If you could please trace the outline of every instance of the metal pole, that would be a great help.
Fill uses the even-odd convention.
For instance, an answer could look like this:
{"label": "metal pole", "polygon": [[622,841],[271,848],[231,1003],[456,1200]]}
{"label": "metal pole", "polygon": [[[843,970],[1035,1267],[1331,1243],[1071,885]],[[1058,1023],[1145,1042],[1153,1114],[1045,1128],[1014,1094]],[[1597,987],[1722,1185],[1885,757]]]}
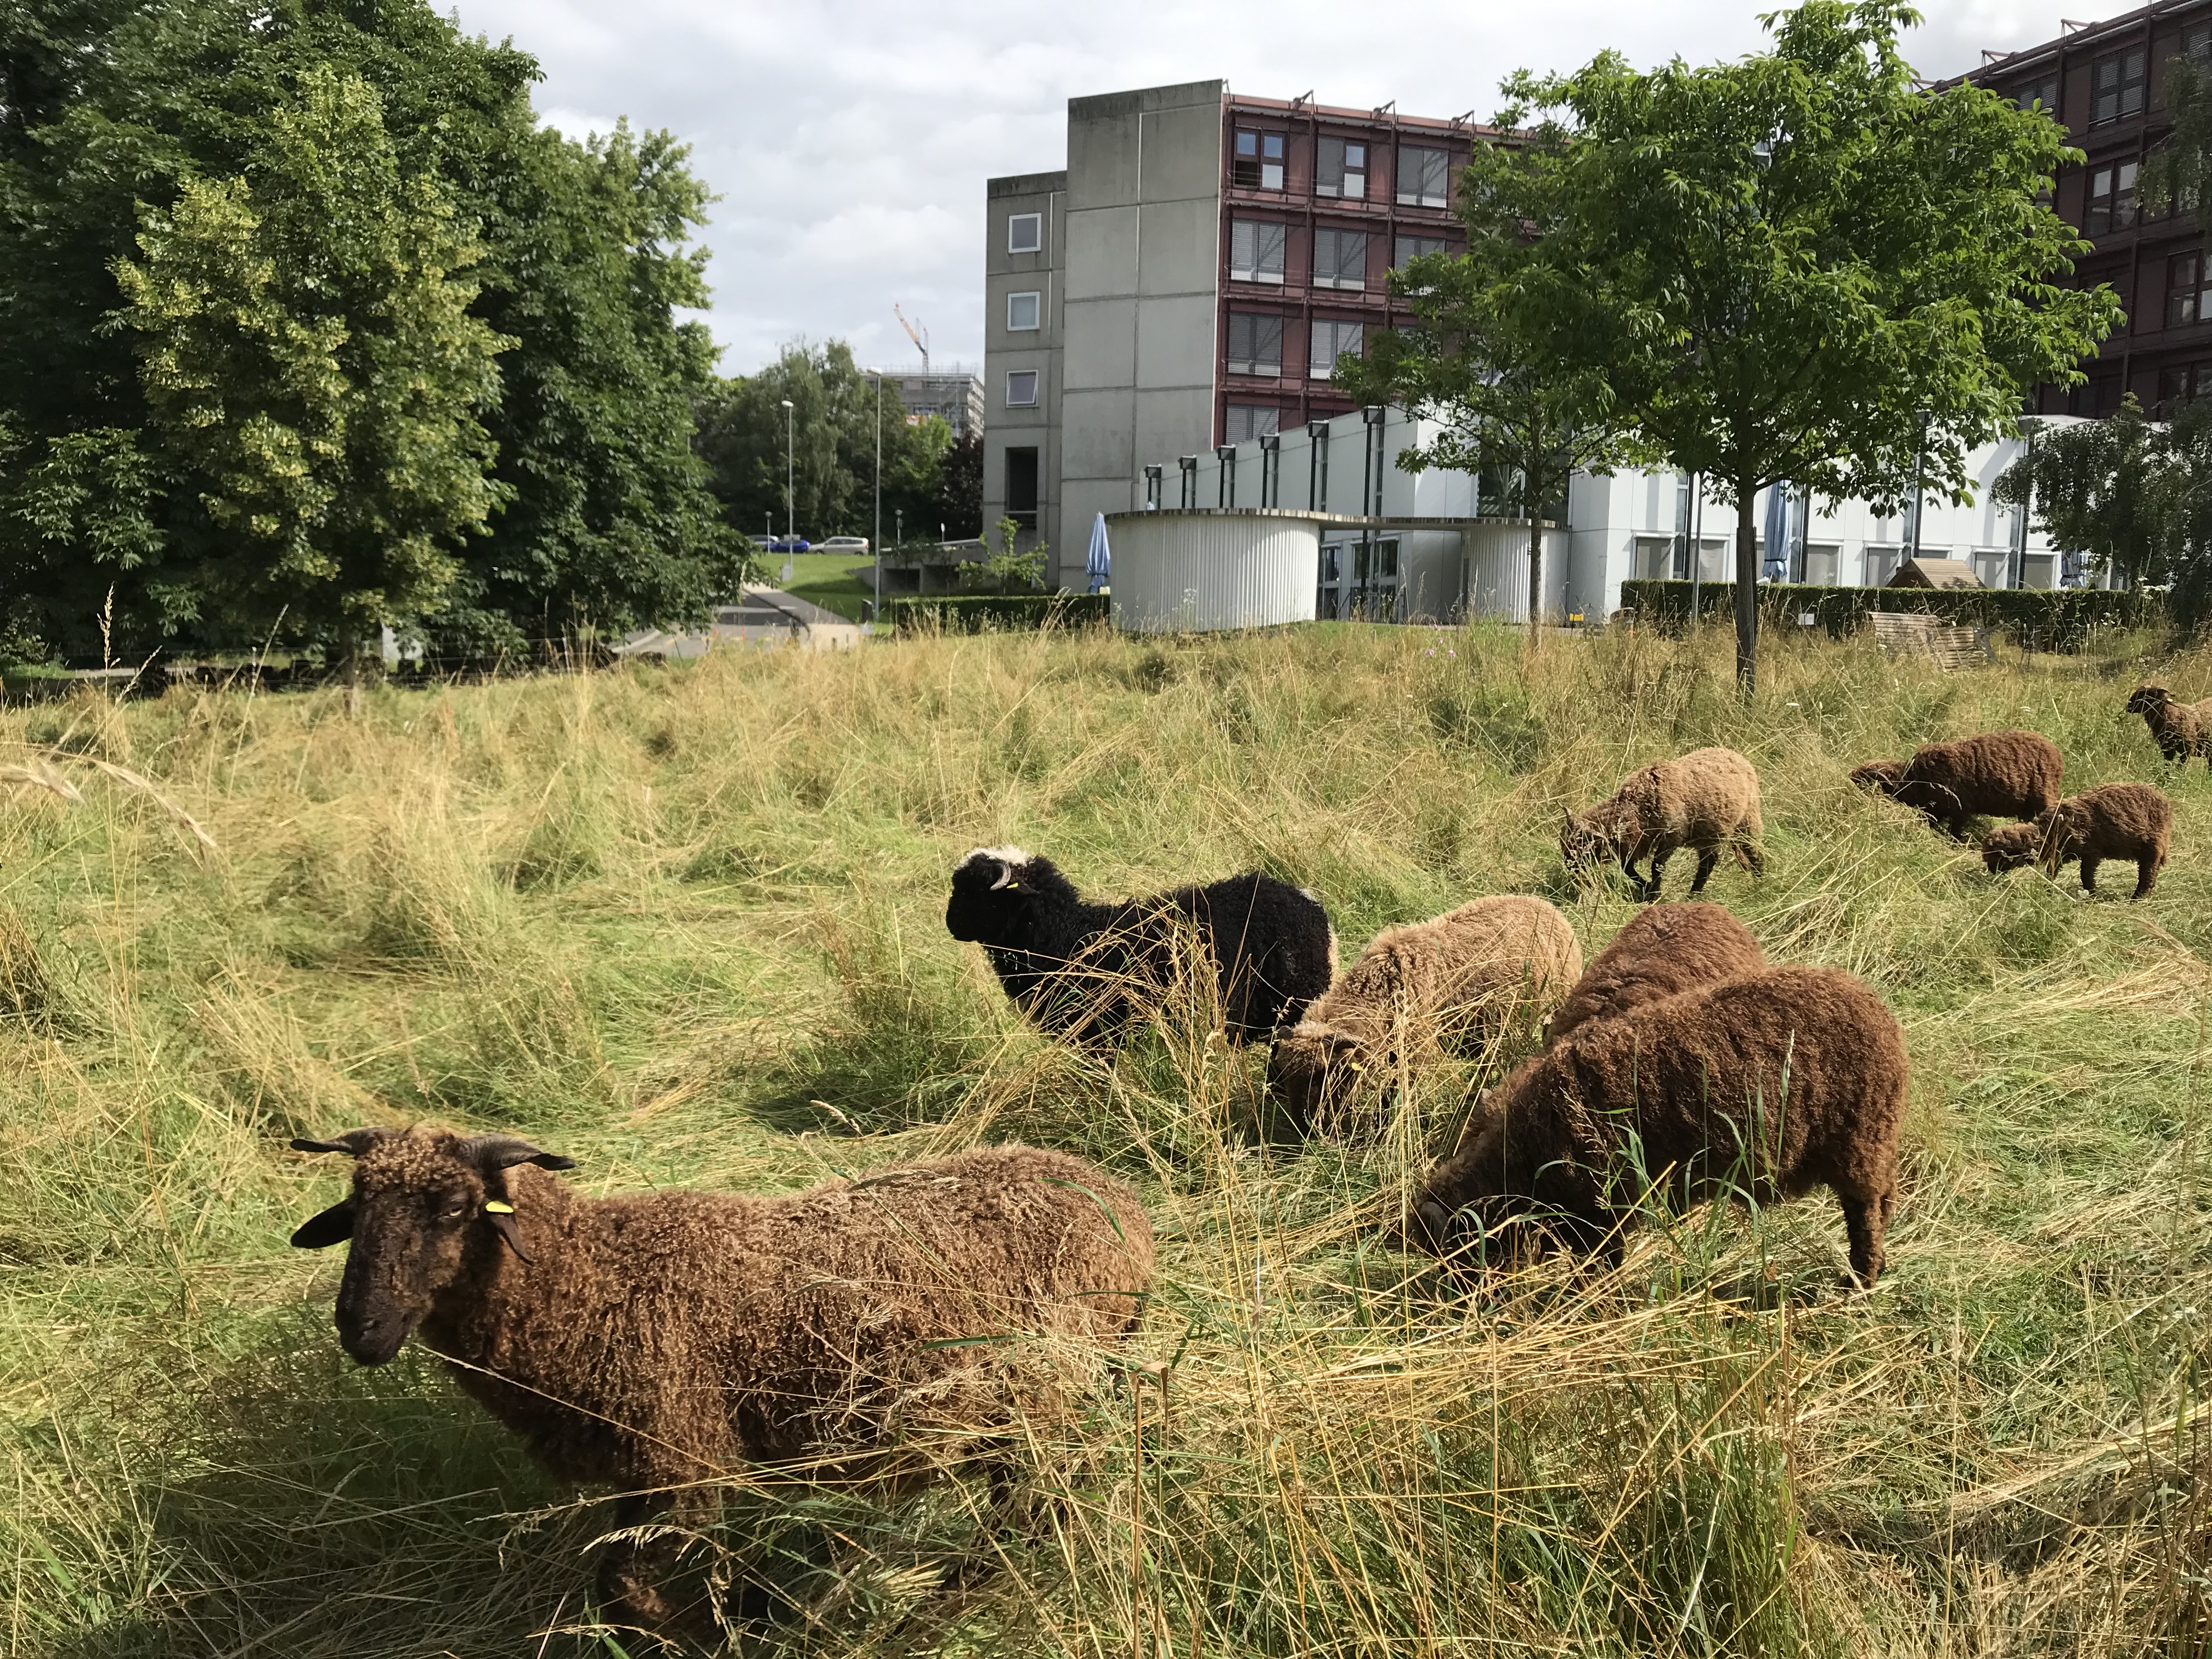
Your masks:
{"label": "metal pole", "polygon": [[792,572],[795,538],[795,419],[793,402],[787,398],[781,402],[787,413],[787,520],[786,556],[781,580],[789,581]]}
{"label": "metal pole", "polygon": [[1911,539],[1910,557],[1917,562],[1920,556],[1922,544],[1922,523],[1924,509],[1924,459],[1929,415],[1923,410],[1920,415],[1919,434],[1916,449],[1914,508]]}
{"label": "metal pole", "polygon": [[874,501],[875,588],[872,622],[879,623],[881,619],[882,539],[881,535],[882,428],[882,376],[879,373],[874,376],[876,383],[876,465]]}
{"label": "metal pole", "polygon": [[1690,512],[1690,568],[1692,589],[1691,622],[1693,630],[1701,622],[1702,508],[1703,501],[1702,473],[1693,471],[1691,475],[1692,500]]}

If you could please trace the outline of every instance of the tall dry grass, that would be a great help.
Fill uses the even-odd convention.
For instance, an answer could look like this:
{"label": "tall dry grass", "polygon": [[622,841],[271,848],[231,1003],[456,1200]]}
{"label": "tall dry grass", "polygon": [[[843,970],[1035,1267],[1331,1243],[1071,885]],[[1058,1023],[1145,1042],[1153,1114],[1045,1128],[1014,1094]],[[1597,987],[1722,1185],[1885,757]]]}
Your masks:
{"label": "tall dry grass", "polygon": [[[2120,708],[2146,641],[1948,678],[1850,645],[1777,641],[1749,707],[1729,690],[1725,641],[1623,634],[1524,645],[1504,632],[1343,628],[1206,641],[1032,635],[915,641],[848,657],[736,653],[689,665],[463,689],[279,696],[199,693],[0,714],[0,1387],[9,1496],[0,1513],[6,1651],[30,1656],[641,1653],[651,1645],[593,1623],[584,1555],[605,1515],[556,1489],[421,1358],[363,1372],[340,1359],[327,1320],[337,1264],[283,1246],[341,1174],[281,1150],[290,1133],[421,1119],[520,1130],[579,1158],[594,1191],[684,1182],[772,1189],[991,1139],[1066,1145],[1140,1182],[1162,1236],[1163,1273],[1141,1338],[1022,1430],[1013,1491],[957,1480],[908,1498],[735,1483],[725,1521],[690,1552],[697,1571],[767,1585],[781,1611],[750,1648],[823,1654],[2184,1654],[2207,1647],[2204,1382],[2212,1279],[2198,1122],[2212,919],[2212,781],[2170,771]],[[943,933],[947,872],[968,846],[1018,841],[1108,892],[1261,866],[1322,893],[1346,943],[1493,890],[1553,896],[1595,951],[1632,912],[1621,894],[1563,878],[1554,826],[1647,759],[1718,741],[1751,755],[1766,786],[1769,877],[1715,878],[1773,957],[1862,973],[1899,1012],[1916,1065],[1905,1196],[1879,1293],[1842,1295],[1843,1231],[1829,1203],[1649,1217],[1620,1268],[1455,1279],[1392,1250],[1376,1225],[1456,1123],[1485,1067],[1457,1061],[1413,1078],[1379,1138],[1285,1146],[1254,1134],[1259,1056],[1210,1042],[1202,1009],[1177,1008],[1109,1069],[1024,1030],[976,955]],[[2021,723],[2066,749],[2069,785],[2150,777],[2177,799],[2177,861],[2147,903],[2089,902],[2029,874],[2007,881],[1844,780],[1849,765],[1939,736]],[[2212,691],[2212,660],[2160,662],[2178,696]]]}

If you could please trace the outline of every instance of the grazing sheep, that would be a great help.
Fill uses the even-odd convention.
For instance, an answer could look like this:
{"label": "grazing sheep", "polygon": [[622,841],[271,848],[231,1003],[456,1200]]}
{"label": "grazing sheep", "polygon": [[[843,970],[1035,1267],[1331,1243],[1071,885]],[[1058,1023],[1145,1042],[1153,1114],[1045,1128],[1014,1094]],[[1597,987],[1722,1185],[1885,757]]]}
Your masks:
{"label": "grazing sheep", "polygon": [[2097,787],[2059,803],[2031,824],[2008,824],[1991,832],[1982,845],[1985,866],[1993,875],[2039,861],[2053,878],[2065,863],[2079,860],[2082,890],[2094,895],[2097,867],[2105,860],[2135,861],[2139,875],[2132,897],[2140,899],[2151,892],[2169,852],[2173,817],[2172,803],[2161,791],[2138,782]]}
{"label": "grazing sheep", "polygon": [[1684,991],[1763,969],[1767,963],[1755,939],[1726,908],[1705,902],[1655,905],[1632,917],[1591,963],[1548,1022],[1547,1042],[1556,1042],[1589,1021],[1609,1018]]}
{"label": "grazing sheep", "polygon": [[1784,967],[1748,974],[1588,1024],[1523,1066],[1492,1092],[1453,1154],[1427,1176],[1408,1222],[1413,1237],[1436,1250],[1448,1248],[1456,1212],[1471,1209],[1485,1237],[1517,1218],[1529,1218],[1572,1247],[1587,1250],[1609,1237],[1613,1252],[1648,1183],[1664,1180],[1676,1204],[1747,1190],[1762,1204],[1827,1185],[1842,1201],[1855,1277],[1870,1286],[1884,1267],[1884,1237],[1895,1196],[1898,1128],[1905,1098],[1907,1065],[1900,1030],[1880,999],[1857,978],[1836,970]]}
{"label": "grazing sheep", "polygon": [[1394,1069],[1402,1059],[1398,1045],[1495,1040],[1523,1015],[1537,1016],[1574,980],[1581,967],[1579,947],[1568,921],[1552,904],[1531,896],[1502,896],[1478,899],[1438,918],[1381,932],[1295,1027],[1278,1034],[1267,1068],[1269,1086],[1304,1131],[1328,1121],[1343,1107],[1364,1071]]}
{"label": "grazing sheep", "polygon": [[2166,689],[2152,684],[2138,687],[2130,696],[2124,712],[2141,714],[2166,759],[2185,765],[2191,757],[2203,757],[2212,764],[2212,698],[2192,704],[2176,703]]}
{"label": "grazing sheep", "polygon": [[[1709,747],[1642,769],[1625,780],[1613,797],[1579,817],[1568,811],[1560,835],[1561,858],[1571,872],[1580,872],[1610,857],[1620,860],[1638,899],[1648,902],[1659,897],[1666,863],[1677,848],[1688,845],[1699,853],[1692,894],[1702,891],[1724,846],[1754,875],[1763,875],[1765,863],[1756,839],[1763,833],[1758,778],[1747,758],[1727,748]],[[1638,876],[1634,864],[1647,855],[1651,862],[1649,880]]]}
{"label": "grazing sheep", "polygon": [[[328,1141],[294,1140],[295,1149],[354,1155],[351,1195],[301,1225],[291,1242],[308,1249],[352,1240],[335,1311],[342,1346],[362,1364],[385,1364],[416,1330],[453,1367],[459,1385],[523,1437],[532,1455],[558,1479],[623,1487],[617,1525],[634,1528],[666,1508],[702,1520],[716,1503],[706,1482],[744,1462],[791,1464],[793,1474],[915,1478],[932,1466],[928,1442],[989,1421],[992,1368],[1010,1340],[1036,1334],[1103,1342],[1127,1335],[1138,1323],[1154,1259],[1147,1216],[1127,1186],[1070,1155],[1012,1146],[975,1150],[779,1198],[681,1190],[588,1199],[544,1171],[574,1166],[519,1139],[418,1129],[358,1128]],[[651,1627],[700,1620],[655,1583],[676,1547],[668,1540],[612,1544],[600,1562],[600,1593],[612,1616]]]}
{"label": "grazing sheep", "polygon": [[2057,803],[2063,762],[2057,746],[2039,732],[2008,729],[1920,747],[1909,762],[1883,761],[1863,764],[1850,774],[1854,784],[1877,791],[1923,814],[1932,826],[1966,840],[1976,816],[1984,815],[2027,821]]}
{"label": "grazing sheep", "polygon": [[971,850],[956,867],[945,921],[954,939],[980,943],[1006,992],[1027,1016],[1046,1030],[1081,1043],[1111,1047],[1147,1006],[1157,1006],[1175,982],[1179,939],[1193,936],[1213,964],[1225,1034],[1234,1042],[1266,1036],[1295,1018],[1328,987],[1335,968],[1335,941],[1325,912],[1315,896],[1264,874],[1247,873],[1146,898],[1106,903],[1086,902],[1049,860],[1012,847]]}

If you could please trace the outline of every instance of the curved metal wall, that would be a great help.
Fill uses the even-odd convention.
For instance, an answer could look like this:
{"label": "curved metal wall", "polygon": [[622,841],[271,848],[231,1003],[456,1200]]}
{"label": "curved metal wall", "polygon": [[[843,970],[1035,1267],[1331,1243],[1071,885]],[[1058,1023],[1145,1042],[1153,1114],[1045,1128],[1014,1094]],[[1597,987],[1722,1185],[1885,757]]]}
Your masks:
{"label": "curved metal wall", "polygon": [[[1526,525],[1508,522],[1474,526],[1463,531],[1462,545],[1467,563],[1467,614],[1525,623],[1528,609],[1528,532]],[[1546,611],[1555,613],[1565,609],[1567,538],[1554,529],[1544,532]]]}
{"label": "curved metal wall", "polygon": [[1111,614],[1116,628],[1136,632],[1216,631],[1314,620],[1319,566],[1319,524],[1285,516],[1159,512],[1112,515],[1109,520],[1111,550]]}

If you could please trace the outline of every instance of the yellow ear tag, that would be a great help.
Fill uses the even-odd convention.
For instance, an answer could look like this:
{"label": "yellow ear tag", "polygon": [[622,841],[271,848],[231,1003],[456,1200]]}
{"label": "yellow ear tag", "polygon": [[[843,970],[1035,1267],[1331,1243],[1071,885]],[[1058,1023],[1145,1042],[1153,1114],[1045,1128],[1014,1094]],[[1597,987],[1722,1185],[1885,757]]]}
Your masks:
{"label": "yellow ear tag", "polygon": [[495,1200],[487,1200],[483,1206],[483,1211],[489,1213],[510,1215],[515,1212],[513,1205]]}

